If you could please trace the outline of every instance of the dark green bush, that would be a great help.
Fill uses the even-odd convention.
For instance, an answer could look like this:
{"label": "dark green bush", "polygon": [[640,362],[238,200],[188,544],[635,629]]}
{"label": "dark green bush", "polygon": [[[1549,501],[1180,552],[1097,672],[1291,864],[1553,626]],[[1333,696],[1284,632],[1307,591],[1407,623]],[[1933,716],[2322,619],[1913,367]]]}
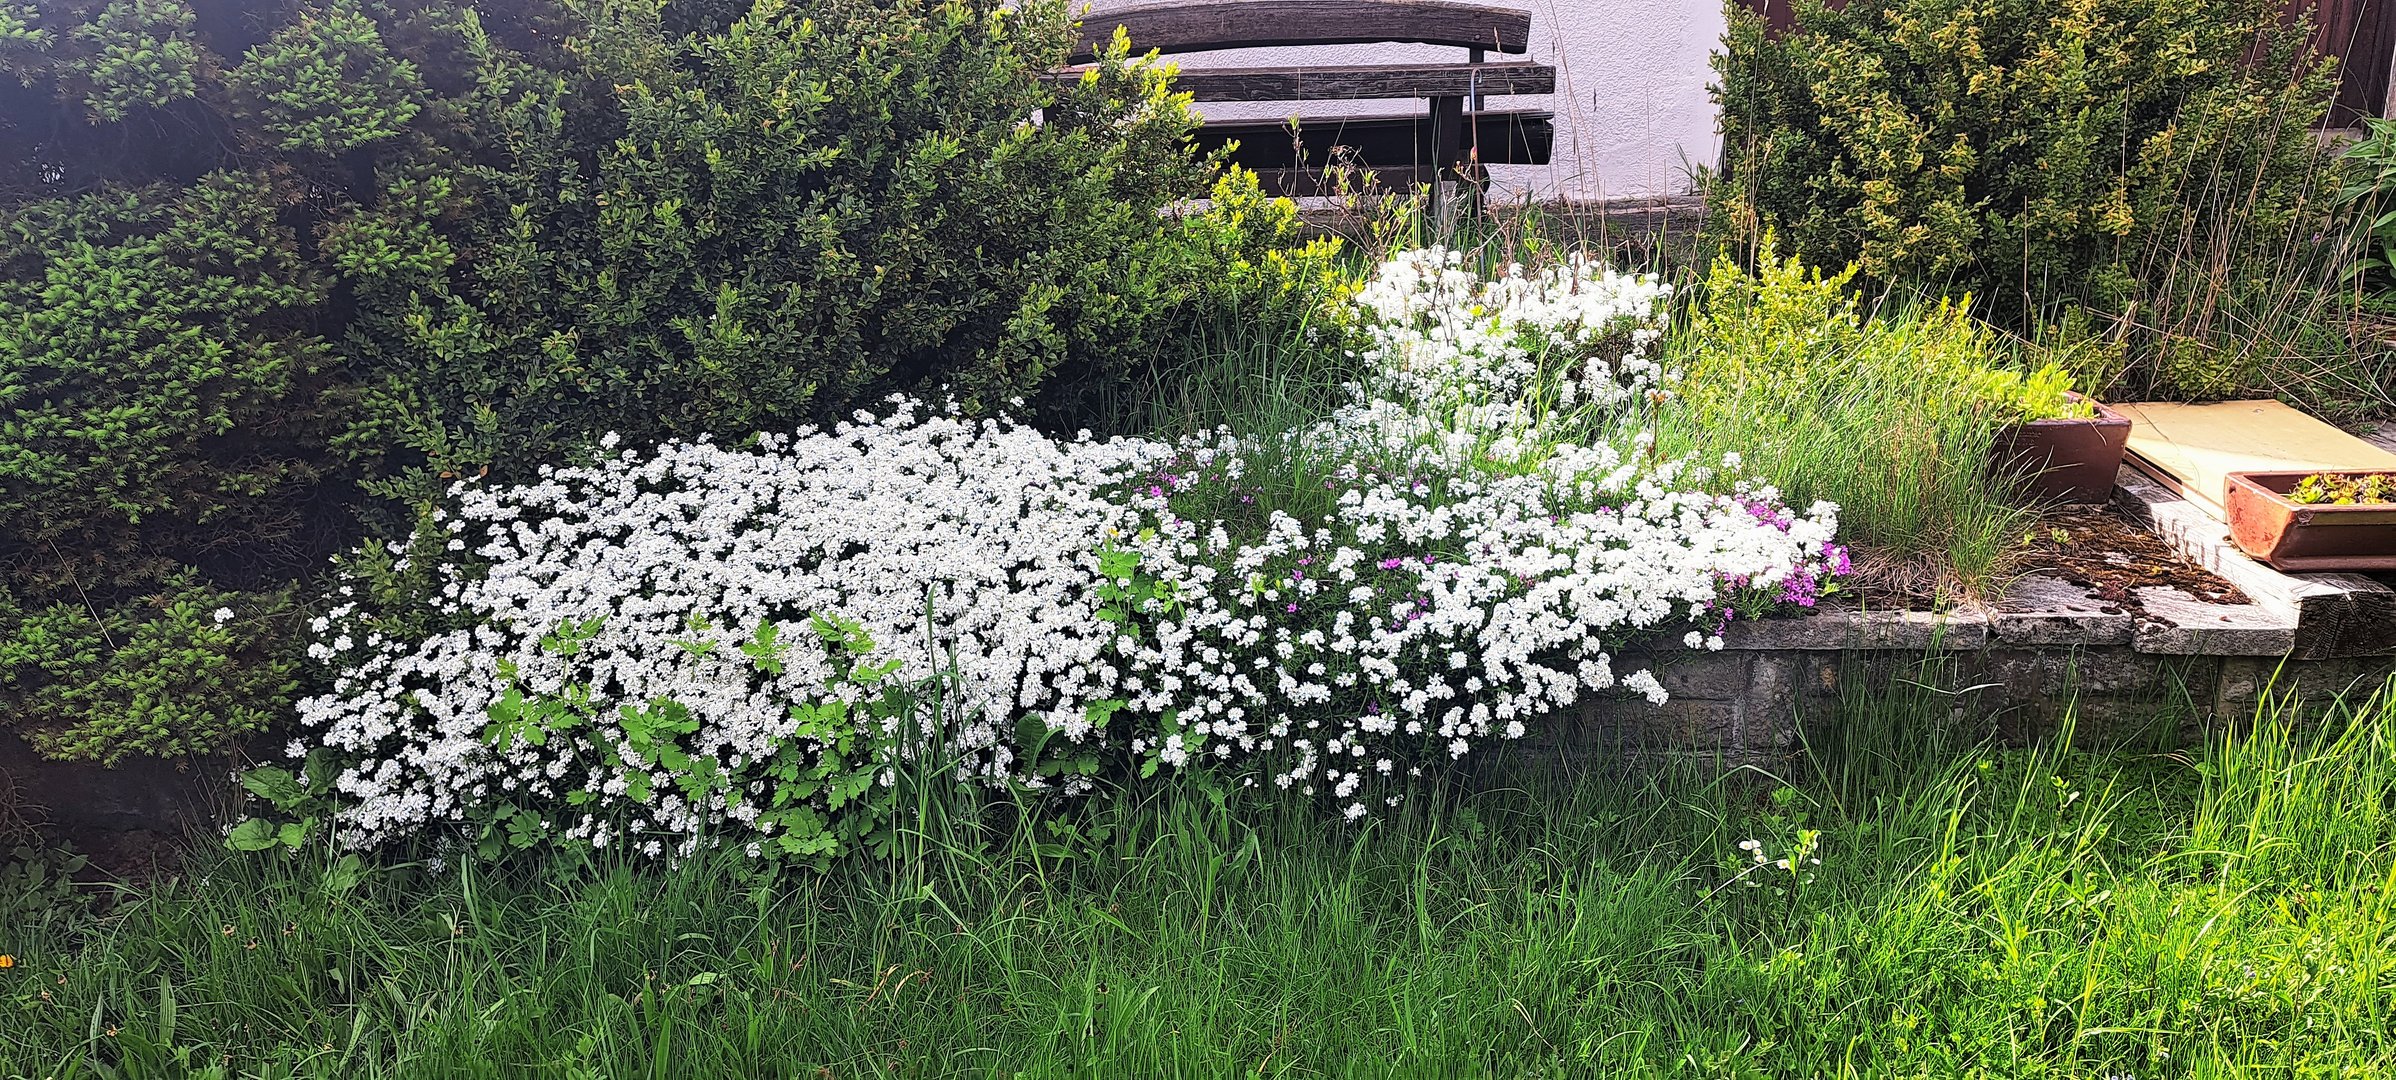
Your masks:
{"label": "dark green bush", "polygon": [[289,590],[248,592],[210,587],[187,570],[159,583],[155,592],[95,610],[75,602],[55,602],[33,610],[22,609],[10,594],[0,591],[0,687],[27,721],[20,733],[38,750],[53,757],[114,763],[130,755],[148,754],[167,756],[220,750],[228,738],[265,729],[279,718],[296,683],[297,660],[287,645],[290,617]]}
{"label": "dark green bush", "polygon": [[[379,492],[418,502],[440,476],[519,474],[608,430],[634,441],[708,433],[734,437],[824,417],[895,392],[953,396],[973,411],[1001,410],[1075,364],[1108,366],[1166,294],[1156,282],[1167,202],[1203,192],[1206,176],[1186,148],[1194,120],[1158,71],[1126,62],[1120,50],[1091,77],[1053,89],[1040,78],[1065,55],[1070,29],[1059,6],[893,0],[836,0],[805,5],[763,2],[725,28],[672,37],[653,8],[611,8],[584,45],[587,85],[606,89],[604,107],[585,117],[559,104],[577,92],[573,78],[520,69],[467,98],[476,126],[507,148],[499,158],[448,176],[392,177],[381,214],[328,241],[338,260],[361,248],[385,261],[355,274],[362,306],[349,346],[370,377],[367,416]],[[408,224],[454,213],[460,224],[437,233]]]}
{"label": "dark green bush", "polygon": [[0,0],[0,722],[55,756],[98,758],[217,749],[286,712],[312,570],[367,531],[407,531],[445,477],[525,475],[611,429],[633,439],[748,432],[824,418],[897,391],[950,394],[980,411],[1105,378],[1205,292],[1164,207],[1208,183],[1185,138],[1194,121],[1159,74],[1117,52],[1080,83],[1047,84],[1072,35],[1061,4],[955,0],[557,4],[549,0],[244,3],[231,0]]}
{"label": "dark green bush", "polygon": [[286,503],[323,472],[326,419],[319,404],[333,360],[324,343],[306,330],[330,283],[303,262],[291,231],[278,223],[269,189],[255,177],[213,172],[188,188],[115,189],[18,207],[0,241],[0,405],[8,410],[0,423],[0,519],[9,522],[10,568],[19,580],[70,585],[79,571],[113,582],[158,581],[182,561],[160,548],[273,544],[301,527]]}
{"label": "dark green bush", "polygon": [[2308,50],[2309,25],[2286,17],[2281,0],[2080,0],[1854,0],[1833,11],[1818,0],[1797,0],[1794,28],[1775,35],[1742,3],[1729,4],[1731,31],[1716,62],[1727,154],[1710,198],[1716,230],[1732,243],[1752,243],[1772,229],[1784,247],[1821,266],[1857,262],[1875,283],[1979,296],[1993,317],[2028,332],[2097,311],[2135,344],[2136,362],[2115,373],[2121,388],[2205,398],[2240,392],[2265,382],[2303,335],[2306,299],[2321,283],[2336,183],[2314,130],[2333,96],[2333,64]]}
{"label": "dark green bush", "polygon": [[358,212],[357,178],[387,160],[430,154],[435,144],[411,128],[428,95],[360,9],[294,10],[144,0],[0,7],[0,165],[0,719],[49,755],[112,762],[126,756],[216,750],[280,717],[295,685],[294,582],[326,556],[346,531],[345,470],[330,446],[350,422],[342,359],[332,340],[341,317],[341,275],[315,252],[317,232]]}

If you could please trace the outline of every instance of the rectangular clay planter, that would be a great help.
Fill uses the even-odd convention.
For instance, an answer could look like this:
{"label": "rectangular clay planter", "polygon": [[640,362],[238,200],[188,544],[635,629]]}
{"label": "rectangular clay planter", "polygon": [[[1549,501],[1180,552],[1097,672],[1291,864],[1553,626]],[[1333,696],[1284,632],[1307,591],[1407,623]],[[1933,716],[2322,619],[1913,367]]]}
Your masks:
{"label": "rectangular clay planter", "polygon": [[[2042,502],[2099,503],[2110,500],[2131,430],[2131,420],[2099,403],[2092,418],[2039,420],[2010,426],[1999,431],[1990,453],[1993,471],[2027,474],[2026,494]],[[2071,400],[2085,400],[2075,393]]]}
{"label": "rectangular clay planter", "polygon": [[[2244,552],[2283,571],[2299,572],[2396,570],[2396,504],[2356,505],[2302,505],[2283,497],[2311,472],[2290,472],[2232,472],[2227,475],[2225,501],[2233,538]],[[2336,470],[2363,476],[2384,470]]]}

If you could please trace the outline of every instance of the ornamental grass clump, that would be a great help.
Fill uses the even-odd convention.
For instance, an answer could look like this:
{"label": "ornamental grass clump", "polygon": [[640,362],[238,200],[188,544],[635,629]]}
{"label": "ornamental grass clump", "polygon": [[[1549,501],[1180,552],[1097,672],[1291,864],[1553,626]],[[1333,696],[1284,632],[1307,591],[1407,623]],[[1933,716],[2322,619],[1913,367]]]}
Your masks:
{"label": "ornamental grass clump", "polygon": [[[1728,620],[1813,601],[1845,567],[1829,503],[1792,511],[1771,488],[1653,452],[1662,286],[1582,262],[1474,281],[1447,252],[1394,259],[1359,296],[1365,370],[1331,418],[1264,438],[1220,432],[1165,439],[1065,440],[897,397],[881,413],[739,445],[684,441],[544,471],[534,484],[458,488],[435,536],[398,557],[438,563],[430,603],[454,629],[419,634],[381,604],[343,603],[321,622],[315,655],[336,670],[331,691],[302,703],[301,775],[260,770],[249,786],[353,847],[428,838],[481,852],[564,844],[672,857],[727,845],[761,858],[821,862],[858,849],[888,851],[900,783],[938,776],[963,789],[1082,793],[1111,771],[1198,768],[1319,799],[1356,819],[1403,796],[1407,781],[1492,739],[1513,739],[1590,694],[1618,689],[1666,699],[1652,672],[1615,669],[1616,649],[1655,637],[1715,648]],[[1252,483],[1251,463],[1287,452],[1323,462],[1323,495],[1302,518]],[[306,837],[258,823],[234,839],[261,848]]]}
{"label": "ornamental grass clump", "polygon": [[1768,246],[1753,275],[1726,259],[1716,261],[1673,351],[1680,406],[1658,413],[1662,444],[1673,453],[1742,453],[1749,472],[1796,498],[1836,503],[1867,600],[1944,603],[1991,595],[2002,587],[2027,520],[2006,477],[1991,473],[1989,458],[1998,430],[2042,407],[2036,396],[2060,397],[2055,372],[2031,375],[2009,387],[1995,359],[1994,332],[1968,314],[1968,301],[1866,315],[1847,289],[1856,269],[1827,275],[1793,255],[1782,259]]}

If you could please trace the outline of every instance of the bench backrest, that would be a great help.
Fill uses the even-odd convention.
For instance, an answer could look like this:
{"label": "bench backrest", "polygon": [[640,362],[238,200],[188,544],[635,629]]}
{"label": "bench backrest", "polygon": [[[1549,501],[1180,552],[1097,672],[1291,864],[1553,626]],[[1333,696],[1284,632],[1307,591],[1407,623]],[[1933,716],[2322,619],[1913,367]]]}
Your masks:
{"label": "bench backrest", "polygon": [[1487,53],[1528,53],[1532,15],[1526,10],[1453,0],[1142,0],[1083,13],[1073,61],[1087,64],[1123,30],[1136,52],[1182,53],[1233,48],[1418,43],[1469,50],[1462,62],[1346,65],[1301,64],[1181,69],[1174,86],[1198,101],[1399,101],[1428,104],[1427,114],[1385,118],[1293,118],[1293,123],[1209,122],[1200,136],[1201,147],[1238,143],[1233,160],[1257,170],[1269,189],[1293,194],[1320,191],[1329,180],[1324,167],[1340,149],[1384,179],[1415,183],[1461,178],[1477,186],[1486,182],[1485,164],[1545,164],[1553,144],[1552,118],[1544,111],[1487,112],[1486,95],[1553,93],[1555,70],[1524,59],[1485,63]]}
{"label": "bench backrest", "polygon": [[1114,7],[1084,16],[1075,62],[1088,61],[1109,42],[1118,26],[1128,31],[1135,49],[1174,53],[1223,48],[1365,44],[1404,42],[1511,53],[1527,53],[1531,19],[1529,11],[1444,0],[1154,0]]}

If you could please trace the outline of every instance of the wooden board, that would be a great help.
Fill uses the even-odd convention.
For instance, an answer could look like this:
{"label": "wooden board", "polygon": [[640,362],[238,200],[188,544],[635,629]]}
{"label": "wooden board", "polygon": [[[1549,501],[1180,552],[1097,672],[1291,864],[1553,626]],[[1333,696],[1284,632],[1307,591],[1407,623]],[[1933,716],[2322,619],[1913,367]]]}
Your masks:
{"label": "wooden board", "polygon": [[1512,53],[1527,52],[1531,11],[1447,0],[1154,0],[1106,7],[1084,14],[1073,62],[1088,61],[1111,40],[1118,26],[1127,32],[1135,55],[1153,49],[1167,53],[1223,48],[1411,42]]}
{"label": "wooden board", "polygon": [[[1436,116],[1361,118],[1327,118],[1302,120],[1296,133],[1280,121],[1233,121],[1204,124],[1193,137],[1199,151],[1208,153],[1232,141],[1240,144],[1232,160],[1255,171],[1323,166],[1333,160],[1335,146],[1347,148],[1360,163],[1375,168],[1399,169],[1421,164],[1450,165],[1464,160],[1463,149],[1477,147],[1474,159],[1483,164],[1546,165],[1551,159],[1554,137],[1551,115],[1543,111],[1492,111],[1465,116],[1451,129],[1443,130]],[[1459,99],[1440,99],[1439,103],[1458,109]]]}
{"label": "wooden board", "polygon": [[2364,436],[2367,442],[2396,453],[2396,420],[2380,422],[2374,430]]}
{"label": "wooden board", "polygon": [[[1343,188],[1340,180],[1320,168],[1267,168],[1256,170],[1261,190],[1268,194],[1294,197],[1335,196],[1364,185],[1365,177],[1351,171],[1343,176],[1350,188]],[[1429,166],[1376,167],[1367,171],[1372,187],[1393,191],[1409,191],[1418,186],[1440,182],[1442,170]],[[1443,179],[1456,179],[1452,174]]]}
{"label": "wooden board", "polygon": [[2317,471],[2396,468],[2396,455],[2276,401],[2240,401],[2201,405],[2150,403],[2111,406],[2133,421],[2128,447],[2129,463],[2215,517],[2223,517],[2227,474],[2236,471]]}
{"label": "wooden board", "polygon": [[2195,563],[2231,582],[2261,608],[2282,614],[2295,623],[2291,655],[2300,659],[2396,656],[2396,588],[2364,575],[2344,573],[2285,574],[2246,556],[2236,546],[2224,521],[2156,482],[2139,468],[2125,466],[2118,475],[2115,504]]}
{"label": "wooden board", "polygon": [[[1527,61],[1475,63],[1286,66],[1251,68],[1180,68],[1175,75],[1172,88],[1203,102],[1254,101],[1304,101],[1424,98],[1478,94],[1485,96],[1553,93],[1557,79],[1554,66]],[[1078,79],[1087,66],[1074,66],[1047,75],[1051,81],[1066,82]]]}

